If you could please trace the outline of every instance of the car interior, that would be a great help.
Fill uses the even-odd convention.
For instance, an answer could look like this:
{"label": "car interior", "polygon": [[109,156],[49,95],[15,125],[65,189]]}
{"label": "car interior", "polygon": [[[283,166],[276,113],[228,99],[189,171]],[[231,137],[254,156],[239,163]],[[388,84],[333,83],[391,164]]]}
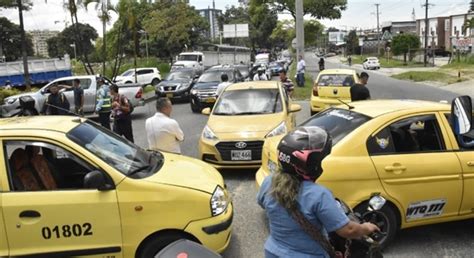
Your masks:
{"label": "car interior", "polygon": [[426,117],[417,117],[405,119],[390,126],[393,142],[396,152],[421,152],[440,151],[445,149],[441,136],[438,124],[434,116],[430,116]]}
{"label": "car interior", "polygon": [[95,169],[68,152],[50,144],[38,143],[6,144],[6,156],[8,154],[10,186],[13,191],[43,191],[56,190],[79,189],[84,188],[83,180],[87,173]]}

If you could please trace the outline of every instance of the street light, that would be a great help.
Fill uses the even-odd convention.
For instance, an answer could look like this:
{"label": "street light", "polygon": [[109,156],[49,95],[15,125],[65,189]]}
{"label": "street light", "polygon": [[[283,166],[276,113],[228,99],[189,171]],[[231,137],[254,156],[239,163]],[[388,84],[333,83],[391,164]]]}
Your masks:
{"label": "street light", "polygon": [[148,49],[148,35],[146,31],[144,30],[140,30],[138,31],[140,34],[144,34],[145,36],[146,53],[146,59],[148,63],[149,54]]}

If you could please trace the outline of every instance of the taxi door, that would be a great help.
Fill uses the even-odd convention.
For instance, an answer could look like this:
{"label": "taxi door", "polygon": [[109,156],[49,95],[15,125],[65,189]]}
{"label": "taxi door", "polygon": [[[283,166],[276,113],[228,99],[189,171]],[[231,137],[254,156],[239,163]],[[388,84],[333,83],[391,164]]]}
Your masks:
{"label": "taxi door", "polygon": [[[446,128],[449,135],[449,138],[453,145],[453,149],[458,157],[461,164],[462,169],[463,187],[463,197],[460,209],[460,215],[465,215],[474,213],[474,148],[466,148],[460,147],[459,139],[456,138],[453,132],[451,125],[450,114],[446,112],[445,114],[441,114],[442,120]],[[471,130],[465,137],[466,140],[474,140],[474,130]]]}
{"label": "taxi door", "polygon": [[[83,189],[82,180],[73,180],[82,173],[97,170],[97,168],[66,149],[61,148],[60,146],[38,141],[13,140],[1,141],[5,152],[2,156],[6,161],[0,171],[6,171],[8,182],[8,190],[2,193],[2,206],[6,231],[8,236],[10,252],[10,256],[41,254],[45,257],[56,256],[64,257],[84,255],[113,254],[120,257],[122,243],[120,217],[115,189],[101,191],[94,189]],[[57,183],[57,189],[49,190],[37,189],[31,190],[23,183],[23,189],[18,189],[20,170],[23,175],[33,172],[31,165],[18,157],[25,157],[26,154],[16,155],[18,148],[21,152],[31,145],[41,147],[43,153],[52,153],[51,164],[57,168],[57,173],[63,177],[64,183]],[[70,185],[73,181],[82,182],[75,185]],[[39,183],[40,177],[35,177]],[[67,187],[60,184],[69,184]],[[59,166],[60,162],[63,166]]]}
{"label": "taxi door", "polygon": [[[5,257],[9,256],[8,249],[8,244],[6,232],[4,223],[3,214],[2,196],[3,194],[4,185],[2,185],[3,179],[4,181],[5,174],[0,169],[0,257]],[[0,148],[0,155],[2,151]]]}
{"label": "taxi door", "polygon": [[382,184],[386,192],[401,205],[402,220],[408,223],[419,220],[433,219],[451,216],[457,216],[462,197],[462,188],[461,169],[458,158],[454,152],[450,151],[450,143],[446,141],[446,132],[439,122],[439,116],[434,113],[429,113],[402,117],[390,122],[385,128],[371,136],[368,141],[368,149]]}

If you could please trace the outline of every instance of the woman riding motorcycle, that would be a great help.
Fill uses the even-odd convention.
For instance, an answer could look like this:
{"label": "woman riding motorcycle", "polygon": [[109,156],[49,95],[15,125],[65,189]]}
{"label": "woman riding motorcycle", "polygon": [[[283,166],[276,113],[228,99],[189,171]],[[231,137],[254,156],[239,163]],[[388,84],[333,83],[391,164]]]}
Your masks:
{"label": "woman riding motorcycle", "polygon": [[323,172],[321,164],[324,158],[331,152],[332,140],[326,131],[318,127],[301,127],[290,132],[282,139],[278,146],[278,158],[282,170],[266,178],[263,182],[257,197],[258,204],[265,209],[270,225],[270,235],[265,244],[265,257],[324,257],[335,256],[333,248],[327,240],[327,234],[334,231],[343,238],[349,238],[353,239],[363,237],[379,230],[377,226],[371,223],[359,224],[351,221],[338,206],[333,196],[329,190],[315,182]]}

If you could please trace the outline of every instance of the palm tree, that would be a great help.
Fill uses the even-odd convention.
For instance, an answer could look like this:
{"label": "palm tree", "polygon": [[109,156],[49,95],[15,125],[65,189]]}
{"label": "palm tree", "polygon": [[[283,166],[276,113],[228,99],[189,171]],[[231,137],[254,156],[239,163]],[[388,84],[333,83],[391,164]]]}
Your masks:
{"label": "palm tree", "polygon": [[[138,22],[139,10],[139,3],[134,0],[120,0],[118,4],[117,8],[119,15],[119,20],[123,21],[126,26],[128,30],[132,32],[133,44],[134,61],[135,77],[135,84],[137,81],[137,75],[136,71],[137,65],[137,59],[138,37],[137,37],[139,26]],[[125,29],[124,27],[120,29]]]}
{"label": "palm tree", "polygon": [[114,6],[110,3],[110,0],[84,0],[83,4],[87,11],[87,6],[91,3],[95,3],[95,10],[99,11],[99,15],[98,16],[101,21],[102,21],[103,28],[103,36],[102,55],[103,53],[102,60],[102,74],[105,74],[106,64],[106,57],[107,59],[106,50],[106,24],[110,23],[111,17],[109,13],[109,11],[117,12]]}

